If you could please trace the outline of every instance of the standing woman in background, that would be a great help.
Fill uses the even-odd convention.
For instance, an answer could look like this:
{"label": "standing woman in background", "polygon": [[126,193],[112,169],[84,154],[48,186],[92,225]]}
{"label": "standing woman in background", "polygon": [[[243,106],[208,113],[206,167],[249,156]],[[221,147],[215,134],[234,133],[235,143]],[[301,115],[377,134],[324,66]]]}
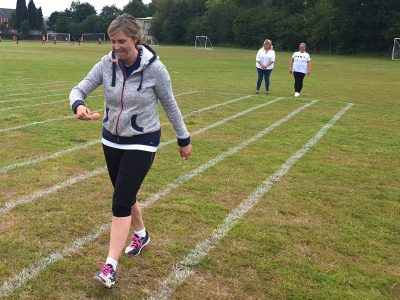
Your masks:
{"label": "standing woman in background", "polygon": [[[94,279],[110,289],[115,283],[118,260],[124,248],[126,256],[135,256],[139,254],[144,246],[149,243],[150,238],[143,221],[140,205],[136,200],[136,196],[142,183],[152,164],[160,142],[161,130],[158,109],[159,100],[175,131],[180,154],[183,159],[188,159],[192,151],[189,134],[173,94],[170,78],[167,70],[158,57],[154,50],[141,44],[141,29],[135,18],[129,15],[125,14],[116,18],[110,25],[108,29],[108,34],[111,40],[112,50],[99,61],[79,84],[73,88],[70,94],[70,106],[80,120],[91,120],[96,118],[85,104],[84,99],[99,86],[103,84],[104,94],[104,113],[102,136],[103,150],[110,178],[114,188],[112,200],[112,217],[109,246],[107,259],[102,265],[101,271],[96,273]],[[125,245],[131,226],[133,233],[129,244],[125,249]]]}
{"label": "standing woman in background", "polygon": [[275,54],[271,40],[267,39],[263,42],[263,47],[258,50],[256,57],[256,66],[258,74],[258,77],[256,89],[256,94],[258,94],[260,89],[263,78],[265,78],[265,84],[266,94],[269,94],[270,82],[270,75],[274,67],[275,58]]}
{"label": "standing woman in background", "polygon": [[290,61],[289,68],[289,73],[293,73],[293,75],[295,80],[294,87],[295,92],[294,97],[299,97],[303,86],[303,82],[305,75],[309,75],[311,72],[311,59],[310,55],[306,51],[306,43],[302,42],[299,46],[299,51],[294,52]]}

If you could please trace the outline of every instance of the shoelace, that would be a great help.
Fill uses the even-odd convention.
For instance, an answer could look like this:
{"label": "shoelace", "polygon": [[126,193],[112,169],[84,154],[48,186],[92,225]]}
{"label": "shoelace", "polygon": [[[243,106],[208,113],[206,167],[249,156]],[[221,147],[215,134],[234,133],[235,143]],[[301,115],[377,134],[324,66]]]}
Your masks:
{"label": "shoelace", "polygon": [[101,271],[101,274],[105,276],[108,276],[113,270],[113,268],[104,262],[96,262],[103,265],[103,267]]}
{"label": "shoelace", "polygon": [[132,235],[132,241],[130,245],[132,247],[135,249],[140,247],[142,245],[142,241],[141,238],[138,237],[134,235]]}

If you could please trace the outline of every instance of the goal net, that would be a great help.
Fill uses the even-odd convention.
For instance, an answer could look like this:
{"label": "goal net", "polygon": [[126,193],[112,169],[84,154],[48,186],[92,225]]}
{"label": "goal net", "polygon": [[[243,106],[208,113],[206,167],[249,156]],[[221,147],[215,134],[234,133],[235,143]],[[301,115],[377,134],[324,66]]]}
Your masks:
{"label": "goal net", "polygon": [[105,33],[83,33],[81,36],[81,42],[100,42],[98,41],[104,42],[105,40]]}
{"label": "goal net", "polygon": [[155,37],[150,35],[146,35],[142,37],[142,41],[141,42],[146,45],[154,46],[158,46],[159,44]]}
{"label": "goal net", "polygon": [[400,60],[400,38],[394,38],[394,41],[392,53],[392,60]]}
{"label": "goal net", "polygon": [[212,43],[211,43],[210,39],[206,36],[196,36],[195,43],[195,48],[200,48],[204,49],[209,50],[213,49]]}
{"label": "goal net", "polygon": [[70,42],[70,34],[68,33],[47,33],[47,41],[49,42],[53,41],[62,42]]}

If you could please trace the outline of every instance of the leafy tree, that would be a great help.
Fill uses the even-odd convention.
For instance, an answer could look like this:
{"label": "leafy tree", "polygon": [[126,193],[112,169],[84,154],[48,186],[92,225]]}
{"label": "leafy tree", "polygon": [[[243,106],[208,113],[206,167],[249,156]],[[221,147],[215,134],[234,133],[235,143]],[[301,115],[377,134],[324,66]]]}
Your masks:
{"label": "leafy tree", "polygon": [[102,16],[90,15],[90,16],[86,18],[82,23],[81,21],[81,27],[82,33],[97,33],[101,32],[105,33],[107,30],[109,24],[107,24],[105,20]]}
{"label": "leafy tree", "polygon": [[30,0],[28,4],[28,16],[29,24],[31,29],[37,29],[37,9],[33,1],[34,0]]}
{"label": "leafy tree", "polygon": [[141,1],[143,0],[130,0],[128,4],[123,7],[123,12],[131,15],[137,18],[139,18],[148,17],[147,12],[147,6]]}
{"label": "leafy tree", "polygon": [[23,36],[28,36],[29,32],[31,29],[29,23],[29,21],[27,20],[23,20],[20,25],[20,30]]}
{"label": "leafy tree", "polygon": [[37,23],[36,21],[37,26],[36,28],[41,30],[44,26],[44,20],[43,16],[42,9],[40,6],[39,9],[37,11]]}
{"label": "leafy tree", "polygon": [[55,27],[55,31],[60,33],[64,33],[68,32],[68,26],[70,21],[69,20],[66,14],[61,14],[57,19]]}
{"label": "leafy tree", "polygon": [[308,40],[314,49],[325,49],[329,52],[333,51],[334,44],[336,40],[337,34],[336,27],[334,21],[337,11],[333,4],[333,0],[318,0],[314,5],[306,9],[305,13],[307,22],[307,26],[309,29]]}
{"label": "leafy tree", "polygon": [[104,6],[101,11],[100,16],[103,17],[106,23],[109,24],[118,16],[122,13],[120,9],[119,9],[114,5],[110,6]]}
{"label": "leafy tree", "polygon": [[96,12],[95,7],[88,3],[80,3],[80,1],[73,1],[71,4],[70,10],[71,12],[72,20],[79,23],[83,21],[88,17],[92,15],[96,15]]}
{"label": "leafy tree", "polygon": [[17,29],[20,29],[21,22],[28,19],[28,13],[26,4],[25,0],[17,0],[16,7],[16,20],[15,24]]}
{"label": "leafy tree", "polygon": [[60,12],[56,11],[52,13],[49,17],[47,21],[47,24],[50,30],[55,30],[56,28],[57,21],[58,17],[62,14]]}

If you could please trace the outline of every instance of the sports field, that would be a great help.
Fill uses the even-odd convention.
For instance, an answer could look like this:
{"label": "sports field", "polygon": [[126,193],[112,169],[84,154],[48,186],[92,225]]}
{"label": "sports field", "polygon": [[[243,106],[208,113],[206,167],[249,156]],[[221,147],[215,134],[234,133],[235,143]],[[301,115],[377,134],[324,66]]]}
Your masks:
{"label": "sports field", "polygon": [[[0,298],[9,299],[365,299],[400,299],[400,61],[371,57],[312,55],[313,73],[306,77],[301,98],[293,98],[293,78],[287,72],[291,53],[277,51],[275,68],[271,76],[271,95],[255,94],[256,71],[255,60],[256,51],[224,48],[207,51],[186,47],[155,47],[156,51],[170,72],[175,95],[192,137],[193,153],[189,162],[180,159],[173,130],[161,108],[162,140],[155,162],[140,191],[139,200],[143,207],[144,219],[152,241],[138,258],[121,258],[116,287],[108,291],[91,278],[107,255],[112,189],[105,167],[101,145],[101,121],[77,121],[69,109],[68,92],[109,49],[109,45],[87,44],[83,45],[26,43],[22,41],[18,46],[9,42],[0,42],[0,252]],[[102,92],[100,87],[86,101],[90,109],[102,112]]]}

